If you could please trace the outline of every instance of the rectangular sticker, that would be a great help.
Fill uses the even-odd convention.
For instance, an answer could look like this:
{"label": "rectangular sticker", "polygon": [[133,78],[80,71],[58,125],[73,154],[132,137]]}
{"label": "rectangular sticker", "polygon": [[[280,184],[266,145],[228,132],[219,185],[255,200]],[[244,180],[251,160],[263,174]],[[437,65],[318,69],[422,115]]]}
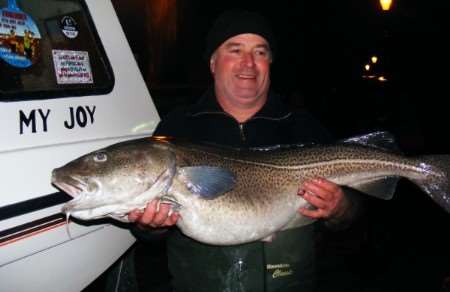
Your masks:
{"label": "rectangular sticker", "polygon": [[56,50],[52,50],[53,56],[53,60],[56,74],[57,84],[80,84],[93,83],[93,78],[89,60],[89,56],[88,52],[84,51]]}

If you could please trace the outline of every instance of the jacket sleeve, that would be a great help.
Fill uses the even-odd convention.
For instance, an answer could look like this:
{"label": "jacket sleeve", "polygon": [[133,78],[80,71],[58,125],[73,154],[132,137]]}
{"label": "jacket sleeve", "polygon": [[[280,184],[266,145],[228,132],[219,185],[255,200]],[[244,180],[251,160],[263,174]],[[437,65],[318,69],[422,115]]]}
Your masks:
{"label": "jacket sleeve", "polygon": [[169,232],[170,228],[147,228],[139,227],[139,225],[135,224],[131,224],[130,229],[130,231],[138,240],[146,242],[151,241],[157,241],[165,239]]}
{"label": "jacket sleeve", "polygon": [[341,216],[328,219],[323,221],[325,227],[334,231],[343,230],[349,228],[357,219],[361,217],[364,212],[365,208],[364,195],[360,192],[354,189],[348,187],[342,186],[344,193],[348,205],[345,212]]}

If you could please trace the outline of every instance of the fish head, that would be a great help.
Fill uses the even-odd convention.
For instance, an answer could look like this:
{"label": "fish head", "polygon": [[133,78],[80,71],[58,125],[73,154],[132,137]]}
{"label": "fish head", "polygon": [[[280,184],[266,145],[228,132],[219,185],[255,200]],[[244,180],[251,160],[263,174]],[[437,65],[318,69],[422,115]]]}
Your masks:
{"label": "fish head", "polygon": [[[54,169],[52,173],[52,183],[59,188],[74,198],[63,206],[63,212],[83,220],[102,218],[108,216],[114,218],[124,216],[132,210],[143,206],[141,201],[137,202],[137,198],[148,191],[154,185],[158,178],[164,171],[171,158],[166,148],[160,147],[155,142],[147,143],[130,141],[116,144],[84,155],[59,168]],[[146,197],[146,202],[152,199]]]}

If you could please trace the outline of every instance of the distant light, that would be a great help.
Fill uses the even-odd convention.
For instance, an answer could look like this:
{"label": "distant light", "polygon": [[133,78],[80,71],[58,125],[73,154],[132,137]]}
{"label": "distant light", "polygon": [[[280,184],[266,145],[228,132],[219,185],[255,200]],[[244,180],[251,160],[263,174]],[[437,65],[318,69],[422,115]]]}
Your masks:
{"label": "distant light", "polygon": [[365,79],[372,79],[376,78],[376,75],[362,75],[362,78]]}
{"label": "distant light", "polygon": [[373,56],[372,55],[371,60],[373,64],[377,63],[378,59],[377,56]]}
{"label": "distant light", "polygon": [[380,76],[379,78],[378,76],[378,81],[382,82],[386,82],[387,80],[384,76]]}
{"label": "distant light", "polygon": [[392,4],[392,0],[380,0],[380,4],[382,8],[383,11],[386,11],[390,10],[391,4]]}
{"label": "distant light", "polygon": [[370,69],[370,65],[368,64],[367,63],[364,67],[366,71],[369,71]]}

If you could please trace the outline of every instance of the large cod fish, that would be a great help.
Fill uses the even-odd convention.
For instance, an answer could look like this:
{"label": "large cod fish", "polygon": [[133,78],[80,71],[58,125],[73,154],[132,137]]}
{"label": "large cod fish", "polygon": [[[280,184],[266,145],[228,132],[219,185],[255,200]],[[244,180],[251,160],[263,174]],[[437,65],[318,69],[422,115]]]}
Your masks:
{"label": "large cod fish", "polygon": [[217,245],[231,245],[266,239],[278,231],[313,223],[312,219],[300,215],[296,210],[309,204],[296,193],[304,180],[319,176],[379,198],[390,199],[394,192],[398,178],[403,177],[412,181],[448,212],[450,212],[450,192],[449,181],[450,155],[428,156],[409,158],[385,150],[379,145],[393,143],[385,132],[378,132],[350,139],[334,145],[276,146],[263,149],[241,150],[217,147],[209,145],[184,143],[153,137],[118,143],[83,156],[53,171],[52,183],[74,198],[62,207],[66,215],[85,220],[108,217],[127,222],[127,214],[134,209],[143,209],[150,200],[157,198],[162,202],[171,204],[182,216],[176,224],[184,234],[201,242]]}

